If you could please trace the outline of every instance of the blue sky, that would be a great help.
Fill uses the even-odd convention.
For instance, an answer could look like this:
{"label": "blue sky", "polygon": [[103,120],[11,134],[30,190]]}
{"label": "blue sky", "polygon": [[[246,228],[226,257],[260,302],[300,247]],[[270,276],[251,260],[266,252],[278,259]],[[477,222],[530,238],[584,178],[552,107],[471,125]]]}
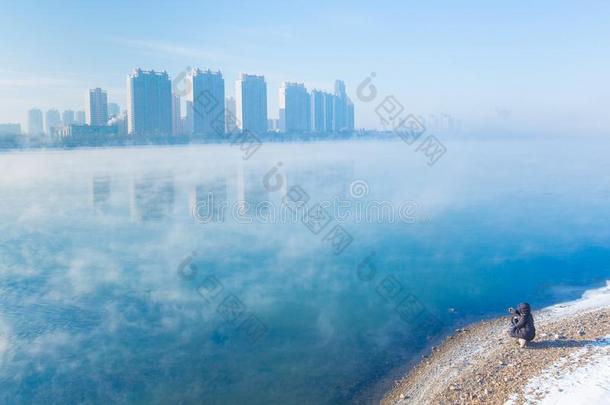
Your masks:
{"label": "blue sky", "polygon": [[[223,70],[229,95],[234,93],[234,81],[240,72],[264,74],[267,78],[270,116],[277,116],[277,90],[282,80],[301,81],[309,88],[331,89],[335,78],[343,78],[356,105],[357,127],[379,127],[374,108],[383,97],[392,94],[410,111],[421,114],[446,112],[462,119],[470,129],[495,128],[498,110],[510,110],[511,125],[526,132],[581,131],[607,132],[610,127],[608,110],[610,91],[610,2],[539,1],[534,4],[480,1],[438,1],[324,2],[315,0],[303,2],[269,1],[257,5],[253,2],[189,1],[156,2],[148,1],[57,1],[4,1],[0,13],[0,122],[24,122],[28,108],[83,109],[85,90],[98,86],[108,90],[110,100],[125,106],[125,78],[134,66],[167,71],[174,77],[188,66]],[[357,100],[355,88],[373,71],[380,99],[367,104]]]}

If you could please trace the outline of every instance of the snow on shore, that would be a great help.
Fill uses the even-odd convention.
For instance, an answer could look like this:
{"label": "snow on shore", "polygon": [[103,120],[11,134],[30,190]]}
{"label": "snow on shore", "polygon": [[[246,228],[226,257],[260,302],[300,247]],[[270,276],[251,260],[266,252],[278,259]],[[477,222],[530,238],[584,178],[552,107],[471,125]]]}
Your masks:
{"label": "snow on shore", "polygon": [[[571,405],[575,404],[604,405],[610,403],[610,334],[606,338],[577,351],[566,358],[561,359],[550,367],[542,371],[539,375],[528,382],[524,389],[524,394],[527,404],[552,405]],[[511,405],[515,403],[513,398],[504,404]]]}
{"label": "snow on shore", "polygon": [[535,312],[537,337],[526,349],[520,349],[514,340],[506,336],[506,317],[479,322],[463,329],[446,339],[405,376],[396,382],[395,388],[386,395],[382,401],[384,405],[406,405],[414,403],[430,404],[445,403],[465,404],[488,403],[514,405],[530,404],[559,405],[586,404],[597,405],[610,403],[610,282],[605,287],[586,291],[580,299],[551,306]]}
{"label": "snow on shore", "polygon": [[[567,357],[561,359],[528,382],[524,389],[526,404],[553,405],[570,405],[577,404],[600,405],[610,404],[610,334],[605,338],[586,346]],[[541,311],[541,316],[555,318],[571,316],[603,308],[610,307],[610,280],[605,287],[586,291],[580,299],[551,306]],[[509,405],[514,404],[514,397],[504,404]]]}
{"label": "snow on shore", "polygon": [[570,316],[603,308],[607,308],[610,307],[610,281],[607,281],[605,287],[595,289],[587,290],[580,299],[568,302],[558,304],[545,308],[539,312],[539,316],[544,317],[548,316],[555,317]]}

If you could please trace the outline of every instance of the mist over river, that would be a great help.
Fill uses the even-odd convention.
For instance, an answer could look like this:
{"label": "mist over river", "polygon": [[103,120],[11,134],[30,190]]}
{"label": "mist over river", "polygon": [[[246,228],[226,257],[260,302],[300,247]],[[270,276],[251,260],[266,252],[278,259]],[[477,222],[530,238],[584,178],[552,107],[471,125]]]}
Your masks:
{"label": "mist over river", "polygon": [[342,404],[373,401],[395,371],[414,360],[423,349],[464,323],[497,315],[524,299],[537,308],[581,296],[582,291],[610,280],[610,142],[602,139],[546,138],[448,141],[446,155],[433,165],[404,142],[355,141],[278,144],[265,144],[248,160],[232,145],[205,145],[13,152],[0,154],[0,403]]}

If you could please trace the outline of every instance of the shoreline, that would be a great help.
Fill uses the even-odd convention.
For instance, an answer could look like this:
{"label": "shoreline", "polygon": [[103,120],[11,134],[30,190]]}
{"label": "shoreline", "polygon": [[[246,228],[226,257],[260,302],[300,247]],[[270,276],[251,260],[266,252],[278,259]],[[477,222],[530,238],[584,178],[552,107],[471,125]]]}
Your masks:
{"label": "shoreline", "polygon": [[[501,404],[520,405],[527,399],[528,403],[541,403],[546,395],[566,396],[573,395],[559,386],[554,392],[550,387],[554,387],[553,378],[580,379],[590,380],[582,370],[610,370],[610,356],[599,356],[600,352],[610,351],[610,281],[605,287],[586,291],[580,299],[550,306],[534,312],[537,330],[537,336],[527,349],[520,349],[514,340],[507,335],[508,316],[480,321],[459,329],[422,357],[407,373],[394,382],[394,387],[385,393],[380,403],[384,405],[427,404]],[[572,390],[583,386],[582,381],[572,386]]]}

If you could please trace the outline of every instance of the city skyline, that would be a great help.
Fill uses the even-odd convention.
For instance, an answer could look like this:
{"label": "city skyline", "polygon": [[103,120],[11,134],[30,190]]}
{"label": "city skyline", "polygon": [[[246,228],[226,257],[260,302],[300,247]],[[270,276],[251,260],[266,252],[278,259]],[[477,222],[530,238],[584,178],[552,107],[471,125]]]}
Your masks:
{"label": "city skyline", "polygon": [[[394,95],[412,114],[452,114],[476,127],[500,121],[524,131],[545,131],[608,130],[610,121],[603,105],[610,86],[606,73],[610,65],[610,28],[607,23],[610,4],[597,3],[583,9],[566,2],[527,4],[513,6],[472,1],[462,5],[446,2],[406,5],[391,1],[382,6],[360,3],[335,2],[331,4],[313,1],[299,8],[299,14],[275,1],[257,5],[180,2],[149,7],[115,2],[66,3],[66,13],[56,13],[54,5],[27,0],[5,5],[0,20],[0,46],[4,56],[0,82],[0,122],[20,122],[24,128],[30,107],[81,110],[83,90],[98,87],[108,90],[109,102],[125,103],[124,75],[136,65],[177,74],[189,66],[200,66],[224,73],[227,94],[234,94],[234,79],[242,72],[264,74],[269,88],[268,111],[278,111],[277,91],[283,81],[307,83],[307,87],[328,90],[329,79],[339,77],[344,81],[357,111],[356,128],[382,129],[373,107],[355,97],[360,83],[374,72],[377,92]],[[103,29],[90,30],[90,15],[103,15]],[[30,28],[34,26],[45,32],[44,41]],[[203,15],[211,15],[204,26],[197,23]]]}
{"label": "city skyline", "polygon": [[[55,108],[48,109],[43,115],[43,130],[40,129],[38,115],[43,111],[35,107],[28,110],[27,126],[21,133],[25,135],[46,135],[63,137],[75,134],[94,134],[99,127],[116,126],[116,135],[196,135],[212,140],[235,129],[263,134],[269,131],[287,133],[330,132],[355,131],[353,102],[346,94],[345,82],[335,79],[335,94],[325,93],[324,119],[329,122],[324,127],[312,130],[315,126],[316,105],[313,101],[317,90],[308,91],[303,83],[283,82],[279,90],[280,107],[276,116],[269,114],[267,99],[267,84],[264,76],[242,73],[236,81],[235,99],[226,93],[223,72],[191,68],[173,78],[165,71],[145,70],[137,66],[127,77],[127,97],[124,111],[118,103],[108,101],[108,91],[99,87],[87,90],[83,111],[67,109],[62,112]],[[85,125],[90,128],[70,128]],[[109,134],[108,130],[102,129],[102,133]],[[18,128],[14,125],[5,128]]]}

